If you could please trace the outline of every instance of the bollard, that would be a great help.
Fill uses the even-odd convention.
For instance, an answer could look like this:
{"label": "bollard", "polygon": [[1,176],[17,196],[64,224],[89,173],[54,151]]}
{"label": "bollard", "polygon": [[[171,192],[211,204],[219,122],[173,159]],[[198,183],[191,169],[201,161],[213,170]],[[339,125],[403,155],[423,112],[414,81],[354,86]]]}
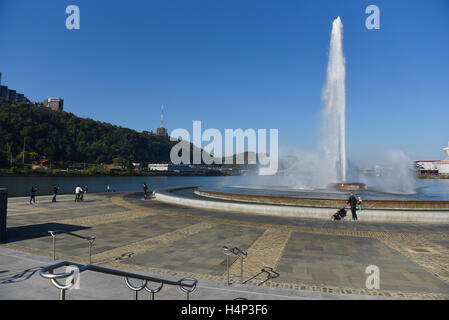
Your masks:
{"label": "bollard", "polygon": [[0,188],[0,242],[5,241],[6,241],[7,237],[6,231],[7,221],[7,209],[8,191],[6,188],[2,188],[1,190]]}

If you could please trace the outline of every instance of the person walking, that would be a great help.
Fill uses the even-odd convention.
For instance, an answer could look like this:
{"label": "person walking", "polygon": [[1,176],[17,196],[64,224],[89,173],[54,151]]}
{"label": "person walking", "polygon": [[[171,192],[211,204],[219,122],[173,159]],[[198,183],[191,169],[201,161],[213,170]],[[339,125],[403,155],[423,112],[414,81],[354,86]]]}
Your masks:
{"label": "person walking", "polygon": [[59,189],[60,188],[55,185],[53,185],[53,195],[52,202],[56,202],[56,197]]}
{"label": "person walking", "polygon": [[143,186],[144,199],[147,199],[147,196],[148,188],[146,183],[144,183]]}
{"label": "person walking", "polygon": [[107,192],[110,192],[110,187],[111,186],[107,185]]}
{"label": "person walking", "polygon": [[355,221],[357,220],[357,216],[356,211],[357,200],[353,193],[351,193],[349,198],[347,202],[347,204],[350,204],[352,215],[353,220]]}
{"label": "person walking", "polygon": [[362,200],[360,196],[359,196],[357,201],[358,209],[361,210],[362,210]]}
{"label": "person walking", "polygon": [[88,186],[86,184],[83,189],[85,194],[87,194],[88,190]]}
{"label": "person walking", "polygon": [[78,185],[75,190],[76,198],[75,197],[75,202],[77,202],[81,200],[81,194],[83,191],[81,187],[79,186],[81,185]]}
{"label": "person walking", "polygon": [[30,206],[32,203],[32,201],[35,205],[35,196],[37,191],[37,187],[36,189],[33,185],[30,190]]}

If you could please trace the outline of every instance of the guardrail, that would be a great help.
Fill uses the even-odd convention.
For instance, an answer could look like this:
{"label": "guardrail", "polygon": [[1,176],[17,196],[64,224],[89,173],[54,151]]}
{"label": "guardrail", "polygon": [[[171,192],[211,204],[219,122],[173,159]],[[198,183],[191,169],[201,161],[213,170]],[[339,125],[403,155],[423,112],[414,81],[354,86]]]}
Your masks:
{"label": "guardrail", "polygon": [[[126,284],[134,293],[135,300],[138,300],[138,292],[144,289],[151,294],[151,299],[154,300],[154,294],[160,291],[164,285],[172,285],[179,286],[182,291],[186,293],[186,299],[189,300],[190,293],[194,291],[197,285],[197,279],[191,278],[184,278],[178,281],[174,281],[158,278],[143,275],[89,264],[85,265],[68,261],[64,261],[59,263],[42,268],[40,274],[42,277],[50,280],[56,288],[60,289],[60,300],[65,300],[65,295],[66,291],[74,286],[76,279],[74,278],[75,270],[71,270],[70,272],[58,273],[54,273],[54,270],[62,267],[75,266],[80,274],[85,271],[90,271],[117,276],[125,277]],[[136,279],[144,281],[141,286],[135,286],[131,284],[129,278]],[[148,286],[148,282],[160,283],[160,286],[156,289],[152,289]],[[66,278],[66,284],[60,284],[57,280]]]}
{"label": "guardrail", "polygon": [[231,283],[230,282],[229,257],[232,253],[238,257],[237,259],[240,259],[240,264],[241,268],[240,277],[241,283],[243,283],[243,261],[247,256],[247,252],[242,250],[237,247],[229,248],[226,246],[222,246],[223,252],[226,256],[227,274],[227,283],[228,287]]}
{"label": "guardrail", "polygon": [[56,260],[56,236],[59,234],[65,234],[73,236],[78,238],[87,240],[89,243],[89,264],[93,263],[92,262],[91,260],[92,252],[92,247],[94,242],[96,238],[95,236],[82,236],[71,232],[61,231],[57,230],[59,231],[48,231],[52,237],[53,247],[53,260]]}

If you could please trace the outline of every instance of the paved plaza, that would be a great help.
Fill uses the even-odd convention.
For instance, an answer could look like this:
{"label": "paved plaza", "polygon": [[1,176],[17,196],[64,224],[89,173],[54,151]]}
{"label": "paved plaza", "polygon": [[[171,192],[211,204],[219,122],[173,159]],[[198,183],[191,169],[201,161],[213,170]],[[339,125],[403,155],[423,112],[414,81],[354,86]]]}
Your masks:
{"label": "paved plaza", "polygon": [[[129,193],[87,194],[84,201],[75,203],[72,195],[58,195],[58,203],[51,203],[51,196],[38,197],[36,206],[28,204],[28,198],[9,198],[8,203],[8,240],[0,244],[0,299],[46,299],[57,298],[57,289],[47,280],[41,278],[36,270],[53,263],[52,240],[48,230],[63,230],[86,236],[93,234],[96,238],[92,252],[92,264],[143,273],[171,279],[194,277],[200,281],[194,297],[201,299],[233,299],[239,297],[256,299],[387,298],[426,299],[449,299],[449,225],[429,224],[364,222],[362,210],[359,222],[285,218],[197,209],[142,199],[141,193]],[[105,298],[126,299],[132,297],[122,279],[103,279],[103,275],[87,275],[82,290],[68,296],[75,298]],[[87,263],[90,259],[88,241],[61,234],[56,239],[56,259]],[[232,285],[226,286],[226,259],[221,246],[238,247],[249,253],[244,262],[244,285],[240,284],[240,262],[231,257],[230,273]],[[380,290],[368,290],[365,285],[366,277],[365,270],[371,264],[380,268]],[[158,296],[167,299],[183,298],[182,293],[168,290]],[[35,293],[24,293],[21,288],[32,282]],[[273,272],[260,272],[263,267],[269,267]],[[105,282],[107,287],[100,291]]]}

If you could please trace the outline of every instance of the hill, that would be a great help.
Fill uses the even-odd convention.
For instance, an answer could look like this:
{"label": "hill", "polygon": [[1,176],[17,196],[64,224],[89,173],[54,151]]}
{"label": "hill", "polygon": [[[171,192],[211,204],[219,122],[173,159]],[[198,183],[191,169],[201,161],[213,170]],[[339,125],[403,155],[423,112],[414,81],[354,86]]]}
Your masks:
{"label": "hill", "polygon": [[[89,119],[78,117],[71,113],[53,111],[47,108],[35,107],[28,104],[13,104],[6,102],[0,102],[0,165],[4,166],[9,163],[8,159],[20,157],[23,149],[24,137],[26,142],[26,151],[31,152],[34,157],[46,157],[54,162],[114,163],[126,165],[132,162],[151,163],[170,162],[170,149],[177,142],[170,142],[169,137],[161,137],[149,132],[141,132]],[[31,156],[26,152],[27,157]]]}

